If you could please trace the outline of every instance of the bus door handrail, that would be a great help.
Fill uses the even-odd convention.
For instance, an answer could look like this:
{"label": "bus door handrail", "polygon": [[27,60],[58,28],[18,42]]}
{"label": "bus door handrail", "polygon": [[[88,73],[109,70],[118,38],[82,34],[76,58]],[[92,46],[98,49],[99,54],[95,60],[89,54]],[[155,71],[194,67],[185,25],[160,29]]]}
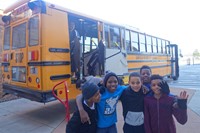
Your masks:
{"label": "bus door handrail", "polygon": [[[70,118],[69,108],[69,104],[68,101],[69,103],[68,96],[68,86],[66,81],[63,81],[58,83],[53,87],[52,92],[53,96],[57,99],[64,105],[66,112],[66,116],[65,117],[67,122],[68,122]],[[66,96],[65,94],[66,99],[64,103],[55,93],[55,89],[58,85],[62,84],[63,82],[65,86],[65,92]]]}
{"label": "bus door handrail", "polygon": [[105,58],[105,60],[106,60],[122,52],[121,49],[117,43],[115,42],[116,47],[119,49],[119,52],[118,52],[114,54],[109,56],[110,57]]}

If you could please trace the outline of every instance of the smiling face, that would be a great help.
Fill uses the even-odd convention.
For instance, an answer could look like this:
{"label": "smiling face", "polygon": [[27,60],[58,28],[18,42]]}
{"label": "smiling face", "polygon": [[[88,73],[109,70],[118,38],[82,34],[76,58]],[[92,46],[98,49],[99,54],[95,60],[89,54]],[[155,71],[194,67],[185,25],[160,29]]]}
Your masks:
{"label": "smiling face", "polygon": [[134,76],[130,77],[129,82],[129,84],[132,90],[136,92],[138,92],[140,90],[142,83],[140,77],[132,77]]}
{"label": "smiling face", "polygon": [[150,83],[151,71],[150,69],[142,69],[140,74],[141,76],[141,77],[143,84],[148,83]]}
{"label": "smiling face", "polygon": [[160,84],[162,80],[160,79],[155,79],[151,81],[151,88],[155,95],[161,95],[162,94],[161,89],[162,88],[158,85]]}
{"label": "smiling face", "polygon": [[110,76],[107,81],[106,84],[106,88],[107,88],[109,92],[113,93],[116,89],[118,85],[118,81],[116,77],[114,76]]}
{"label": "smiling face", "polygon": [[95,103],[98,103],[100,101],[101,95],[99,90],[88,100],[90,100]]}

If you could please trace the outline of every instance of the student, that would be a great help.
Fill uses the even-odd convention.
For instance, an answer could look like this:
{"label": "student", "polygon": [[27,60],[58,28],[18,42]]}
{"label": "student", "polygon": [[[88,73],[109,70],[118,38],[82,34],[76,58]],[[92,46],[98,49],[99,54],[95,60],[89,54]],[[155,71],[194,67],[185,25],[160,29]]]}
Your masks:
{"label": "student", "polygon": [[[148,95],[153,95],[153,93],[151,89],[151,82],[150,77],[151,79],[152,72],[150,67],[146,65],[143,65],[140,69],[140,73],[142,81],[142,84],[148,88],[149,90]],[[170,96],[176,97],[176,95],[169,93],[169,97]]]}
{"label": "student", "polygon": [[97,113],[95,107],[95,103],[98,103],[100,100],[100,95],[99,88],[96,84],[87,82],[81,87],[82,89],[82,93],[83,99],[81,103],[84,109],[88,114],[90,119],[90,122],[82,123],[81,120],[78,109],[75,113],[74,113],[72,117],[68,123],[66,127],[66,133],[96,133],[97,125],[97,121],[96,117]]}
{"label": "student", "polygon": [[149,90],[151,89],[150,82],[150,78],[152,74],[151,68],[149,66],[145,65],[143,65],[140,69],[140,73],[142,81],[142,84],[146,86]]}
{"label": "student", "polygon": [[[116,106],[121,95],[126,86],[122,86],[118,85],[119,81],[117,75],[114,73],[110,72],[106,74],[103,81],[103,85],[101,89],[102,90],[101,99],[99,103],[97,103],[98,116],[97,133],[117,133],[116,123],[117,121]],[[79,111],[81,116],[85,113],[82,107],[81,107],[82,105],[80,103],[80,97],[81,96],[77,97],[77,103]],[[85,122],[84,120],[83,122]]]}
{"label": "student", "polygon": [[75,39],[79,38],[78,39],[81,37],[80,36],[77,30],[76,31],[76,27],[75,22],[71,21],[70,20],[69,26],[70,40],[70,46],[73,42],[74,44]]}
{"label": "student", "polygon": [[120,99],[122,103],[123,109],[124,124],[123,129],[124,133],[145,133],[144,128],[144,100],[145,92],[142,90],[144,90],[144,86],[142,86],[142,83],[141,78],[139,73],[134,72],[129,75],[129,87],[124,90],[122,94]]}
{"label": "student", "polygon": [[81,55],[80,47],[80,43],[79,41],[80,37],[78,31],[77,31],[75,26],[75,22],[71,21],[70,20],[69,27],[70,42],[70,46],[71,62],[71,66],[72,76],[73,78],[77,78],[80,76],[78,75],[80,71],[80,53]]}
{"label": "student", "polygon": [[147,96],[144,98],[144,102],[145,118],[144,117],[145,123],[145,132],[148,133],[176,133],[176,129],[173,117],[173,115],[180,124],[185,124],[187,121],[187,100],[188,96],[186,92],[186,91],[181,92],[180,95],[177,100],[177,103],[175,102],[174,97],[169,96],[169,91],[170,93],[169,87],[167,83],[163,81],[163,78],[159,75],[152,75],[151,78],[151,88],[153,92],[153,96]]}

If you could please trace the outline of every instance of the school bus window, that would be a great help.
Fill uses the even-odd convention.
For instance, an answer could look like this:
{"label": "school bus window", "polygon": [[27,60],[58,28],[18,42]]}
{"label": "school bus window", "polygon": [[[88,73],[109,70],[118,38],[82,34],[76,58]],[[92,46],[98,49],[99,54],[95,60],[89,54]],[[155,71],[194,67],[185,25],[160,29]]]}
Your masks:
{"label": "school bus window", "polygon": [[152,41],[150,36],[146,36],[147,48],[147,52],[152,52]]}
{"label": "school bus window", "polygon": [[24,82],[25,84],[26,80],[26,68],[24,67],[12,67],[12,79],[13,81]]}
{"label": "school bus window", "polygon": [[139,51],[138,42],[138,33],[134,32],[131,32],[131,50],[134,51]]}
{"label": "school bus window", "polygon": [[105,37],[105,43],[106,47],[109,47],[109,26],[108,25],[104,25]]}
{"label": "school bus window", "polygon": [[116,44],[117,42],[118,46],[121,46],[121,42],[120,39],[121,41],[120,37],[120,33],[119,28],[115,27],[110,27],[110,44],[111,48],[117,48]]}
{"label": "school bus window", "polygon": [[169,45],[170,44],[169,41],[166,41],[166,45]]}
{"label": "school bus window", "polygon": [[[95,22],[93,22],[89,20],[85,20],[83,24],[84,24],[83,27],[85,29],[79,30],[80,34],[81,32],[80,42],[85,44],[83,45],[85,46],[82,46],[84,51],[83,52],[85,53],[97,48],[98,42],[98,38],[97,23]],[[80,25],[76,25],[78,31],[78,27]]]}
{"label": "school bus window", "polygon": [[5,28],[4,35],[4,40],[3,49],[5,50],[9,50],[10,48],[10,27],[6,27],[8,28]]}
{"label": "school bus window", "polygon": [[39,44],[39,17],[37,16],[34,17],[29,20],[29,44],[30,46],[34,46]]}
{"label": "school bus window", "polygon": [[98,38],[91,38],[92,40],[92,49],[96,49],[98,45]]}
{"label": "school bus window", "polygon": [[156,38],[153,37],[152,39],[153,45],[153,53],[157,53],[157,42]]}
{"label": "school bus window", "polygon": [[131,51],[131,45],[130,34],[129,30],[126,30],[125,33],[125,38],[126,42],[125,40],[126,44],[126,49],[127,51]]}
{"label": "school bus window", "polygon": [[[97,48],[98,40],[97,38],[85,37],[85,49],[84,53],[91,51],[92,49],[96,49]],[[81,43],[82,41],[82,36],[80,41]],[[92,40],[91,41],[91,39],[92,39]]]}
{"label": "school bus window", "polygon": [[171,57],[172,58],[174,59],[175,55],[175,49],[170,49]]}
{"label": "school bus window", "polygon": [[146,52],[145,39],[145,35],[141,34],[139,34],[139,38],[140,46],[140,52]]}
{"label": "school bus window", "polygon": [[166,53],[169,54],[170,54],[169,47],[167,47],[169,45],[169,41],[166,41],[165,45],[166,44]]}
{"label": "school bus window", "polygon": [[163,53],[166,54],[166,47],[165,40],[162,40],[162,45]]}
{"label": "school bus window", "polygon": [[158,46],[157,44],[158,48],[158,53],[162,53],[162,47],[161,40],[159,39],[157,39],[157,42]]}
{"label": "school bus window", "polygon": [[21,24],[13,28],[12,45],[12,49],[22,48],[26,46],[26,23],[22,23],[24,24]]}
{"label": "school bus window", "polygon": [[123,29],[121,29],[121,48],[124,49],[125,49],[125,30]]}

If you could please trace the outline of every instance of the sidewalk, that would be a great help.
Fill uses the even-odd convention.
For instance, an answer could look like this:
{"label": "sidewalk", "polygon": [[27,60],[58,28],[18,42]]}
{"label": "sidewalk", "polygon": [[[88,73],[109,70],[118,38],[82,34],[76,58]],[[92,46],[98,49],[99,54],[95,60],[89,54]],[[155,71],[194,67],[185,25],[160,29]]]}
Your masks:
{"label": "sidewalk", "polygon": [[[25,99],[20,99],[11,101],[8,102],[0,103],[0,133],[65,133],[66,121],[64,120],[65,116],[65,110],[62,104],[61,104],[57,101],[45,104],[46,105],[39,103],[35,102]],[[189,99],[188,104],[189,102],[188,111],[188,121],[185,125],[181,125],[177,123],[176,122],[177,128],[177,133],[199,133],[200,131],[200,115],[196,114],[200,111],[200,107],[195,105],[199,105],[198,100],[200,98],[200,94],[199,92],[196,96],[195,90],[188,90],[186,91],[190,94]],[[123,121],[121,104],[120,102],[117,109],[118,113],[118,121],[117,125],[119,133],[122,133]],[[178,94],[182,89],[171,89],[172,94]],[[193,108],[194,108],[196,112],[194,112]]]}

